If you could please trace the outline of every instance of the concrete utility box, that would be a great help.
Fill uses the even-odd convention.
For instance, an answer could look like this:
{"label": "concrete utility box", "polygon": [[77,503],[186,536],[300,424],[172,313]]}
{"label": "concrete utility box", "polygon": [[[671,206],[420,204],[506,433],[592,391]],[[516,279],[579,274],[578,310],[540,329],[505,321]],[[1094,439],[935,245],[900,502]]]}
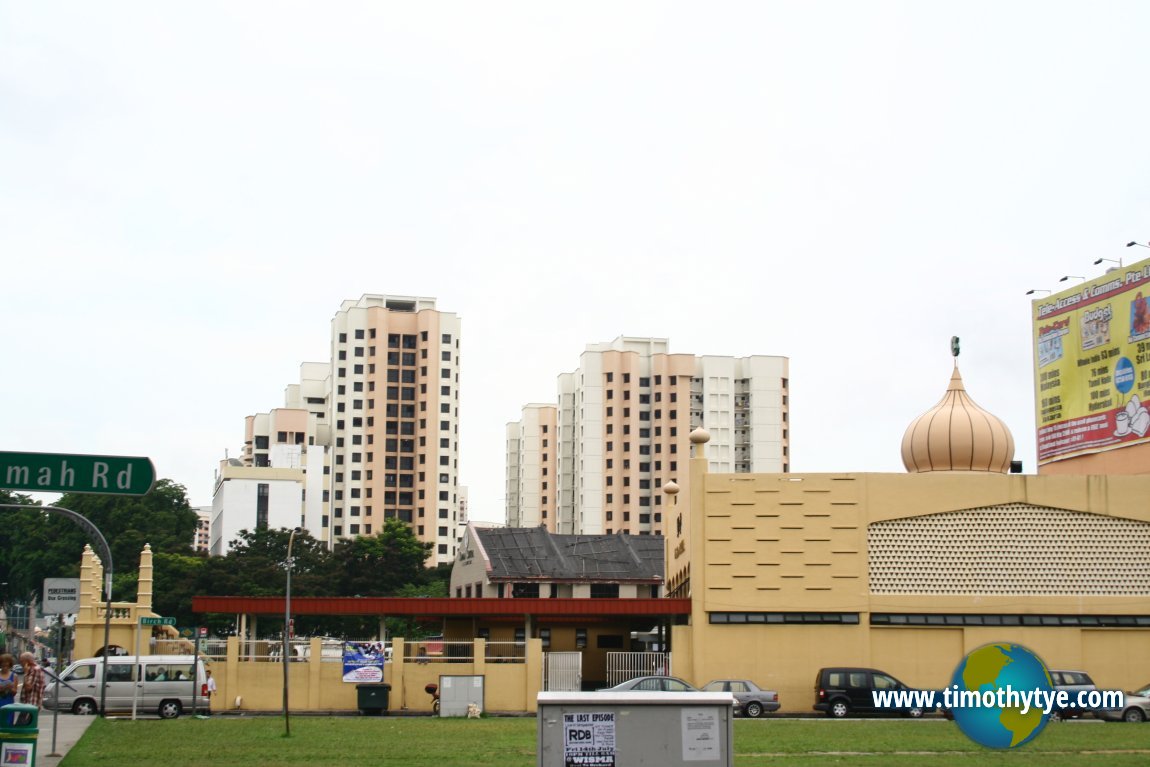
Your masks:
{"label": "concrete utility box", "polygon": [[467,716],[469,704],[474,704],[478,706],[480,711],[484,711],[484,677],[480,675],[441,675],[439,684],[440,702],[439,716],[444,717],[463,717]]}
{"label": "concrete utility box", "polygon": [[734,697],[729,693],[697,692],[681,693],[644,692],[540,692],[537,699],[538,767],[635,767],[643,765],[654,767],[733,767],[733,725]]}

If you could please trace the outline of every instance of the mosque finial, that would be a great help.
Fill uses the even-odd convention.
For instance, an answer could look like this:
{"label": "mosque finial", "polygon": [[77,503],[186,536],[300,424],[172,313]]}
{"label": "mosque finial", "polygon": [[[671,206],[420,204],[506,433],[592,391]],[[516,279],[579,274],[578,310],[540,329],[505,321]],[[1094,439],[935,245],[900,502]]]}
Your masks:
{"label": "mosque finial", "polygon": [[954,358],[958,357],[960,353],[960,338],[957,336],[952,336],[950,342],[951,353]]}

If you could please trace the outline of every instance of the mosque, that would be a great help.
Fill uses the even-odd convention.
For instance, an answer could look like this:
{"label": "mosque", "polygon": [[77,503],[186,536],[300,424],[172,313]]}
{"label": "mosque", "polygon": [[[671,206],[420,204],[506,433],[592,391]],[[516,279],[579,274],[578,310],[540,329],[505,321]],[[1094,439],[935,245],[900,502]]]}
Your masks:
{"label": "mosque", "polygon": [[1132,689],[1150,678],[1150,475],[1010,474],[1014,442],[1004,422],[975,403],[964,387],[957,362],[942,400],[907,426],[901,452],[908,473],[708,474],[706,451],[709,435],[700,429],[691,435],[690,498],[679,498],[675,484],[664,487],[671,505],[666,545],[668,594],[690,597],[690,619],[671,629],[675,674],[698,684],[719,678],[749,678],[779,692],[783,711],[811,711],[817,669],[830,666],[878,667],[914,687],[942,688],[966,653],[990,642],[1017,642],[1031,649],[1051,668],[1087,670],[1100,687]]}

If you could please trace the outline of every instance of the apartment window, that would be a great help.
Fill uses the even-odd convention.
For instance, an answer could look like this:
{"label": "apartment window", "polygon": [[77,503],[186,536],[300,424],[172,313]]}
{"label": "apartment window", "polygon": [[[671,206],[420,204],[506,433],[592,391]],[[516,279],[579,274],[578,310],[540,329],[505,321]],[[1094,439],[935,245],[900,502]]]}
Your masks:
{"label": "apartment window", "polygon": [[450,377],[450,369],[446,368],[442,369],[441,370],[441,378],[449,379]]}
{"label": "apartment window", "polygon": [[256,526],[256,530],[266,530],[268,526],[269,503],[270,485],[261,483],[257,485]]}
{"label": "apartment window", "polygon": [[442,343],[449,344],[451,341],[451,335],[449,334],[442,334]]}
{"label": "apartment window", "polygon": [[630,383],[630,377],[631,379],[630,373],[623,373],[623,382],[626,383]]}

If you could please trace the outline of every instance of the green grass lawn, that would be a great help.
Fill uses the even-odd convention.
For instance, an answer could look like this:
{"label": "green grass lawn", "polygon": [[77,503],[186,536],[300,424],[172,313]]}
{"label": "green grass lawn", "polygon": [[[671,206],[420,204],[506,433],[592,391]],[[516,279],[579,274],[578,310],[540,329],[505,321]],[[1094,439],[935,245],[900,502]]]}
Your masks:
{"label": "green grass lawn", "polygon": [[[332,767],[373,763],[433,767],[533,767],[536,763],[536,720],[532,718],[436,719],[426,717],[291,717],[292,736],[285,738],[282,718],[261,717],[161,720],[96,720],[59,767],[89,767],[155,764],[165,767]],[[968,740],[953,723],[939,720],[879,720],[765,719],[735,721],[735,764],[741,767],[764,765],[977,765],[990,764],[1059,766],[1072,764],[1143,765],[1150,763],[1150,724],[1136,725],[1089,722],[1050,724],[1034,742],[1011,752],[988,751]]]}

